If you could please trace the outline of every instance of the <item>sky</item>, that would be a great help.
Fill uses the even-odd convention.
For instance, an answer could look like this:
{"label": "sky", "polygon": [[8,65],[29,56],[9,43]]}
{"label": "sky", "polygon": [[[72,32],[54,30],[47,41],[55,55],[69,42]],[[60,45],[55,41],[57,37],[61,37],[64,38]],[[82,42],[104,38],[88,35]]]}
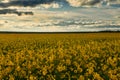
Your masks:
{"label": "sky", "polygon": [[0,0],[0,31],[6,31],[25,32],[87,32],[106,31],[120,31],[120,0]]}

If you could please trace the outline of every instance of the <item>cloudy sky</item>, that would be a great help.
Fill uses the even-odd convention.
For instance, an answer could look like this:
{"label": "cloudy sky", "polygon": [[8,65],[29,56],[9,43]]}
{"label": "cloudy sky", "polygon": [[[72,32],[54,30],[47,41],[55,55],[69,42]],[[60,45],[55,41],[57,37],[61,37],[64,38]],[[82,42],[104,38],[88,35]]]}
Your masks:
{"label": "cloudy sky", "polygon": [[120,31],[120,0],[0,0],[0,31],[9,31],[36,32],[82,32],[100,31]]}

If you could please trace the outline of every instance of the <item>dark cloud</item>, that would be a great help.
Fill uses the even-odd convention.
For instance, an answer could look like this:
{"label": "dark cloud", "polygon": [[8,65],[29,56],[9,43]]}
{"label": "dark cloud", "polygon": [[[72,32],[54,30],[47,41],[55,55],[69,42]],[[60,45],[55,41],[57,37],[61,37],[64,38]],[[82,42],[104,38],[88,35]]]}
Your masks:
{"label": "dark cloud", "polygon": [[55,0],[12,0],[14,1],[10,1],[7,3],[0,3],[0,7],[4,7],[15,6],[25,6],[23,7],[29,6],[33,6],[31,7],[41,4],[48,4],[53,2]]}
{"label": "dark cloud", "polygon": [[33,15],[33,12],[22,12],[18,11],[15,9],[2,9],[1,11],[0,9],[0,14],[17,14],[19,16],[23,15],[21,14],[29,15]]}
{"label": "dark cloud", "polygon": [[[0,2],[0,7],[4,7],[3,8],[11,6],[22,6],[27,7],[28,6],[32,7],[36,6],[40,4],[50,4],[54,2],[55,2],[61,5],[61,4],[66,7],[66,6],[70,7],[68,6],[74,6],[72,7],[78,6],[78,7],[82,5],[90,5],[91,6],[97,4],[101,4],[101,2],[109,3],[110,1],[110,3],[115,2],[120,2],[117,0],[73,0],[75,1],[71,0],[9,0],[9,2],[8,3],[4,3]],[[117,6],[119,7],[119,3]]]}
{"label": "dark cloud", "polygon": [[93,5],[98,3],[102,0],[91,0],[93,1],[89,1],[83,4],[84,5]]}
{"label": "dark cloud", "polygon": [[56,2],[61,3],[65,6],[69,6],[69,2],[66,0],[12,0],[14,1],[10,1],[7,3],[0,3],[0,7],[4,7],[3,8],[11,6],[22,6],[27,7],[28,6],[33,7],[40,4],[49,4],[53,2]]}

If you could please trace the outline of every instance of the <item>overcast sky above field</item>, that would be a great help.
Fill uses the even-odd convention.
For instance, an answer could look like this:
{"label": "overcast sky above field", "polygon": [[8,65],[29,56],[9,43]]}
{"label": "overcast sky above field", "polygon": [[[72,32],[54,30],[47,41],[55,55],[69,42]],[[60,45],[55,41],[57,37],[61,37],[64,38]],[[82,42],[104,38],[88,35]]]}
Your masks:
{"label": "overcast sky above field", "polygon": [[106,31],[104,30],[111,31],[120,31],[120,0],[0,0],[0,31],[14,31],[33,32],[67,32],[71,31],[74,32],[90,31]]}

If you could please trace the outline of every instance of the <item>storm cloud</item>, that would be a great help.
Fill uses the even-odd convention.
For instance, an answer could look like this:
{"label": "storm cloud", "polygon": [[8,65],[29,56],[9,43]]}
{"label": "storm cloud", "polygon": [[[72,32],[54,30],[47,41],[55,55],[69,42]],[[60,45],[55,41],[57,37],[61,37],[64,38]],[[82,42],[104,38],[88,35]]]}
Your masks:
{"label": "storm cloud", "polygon": [[64,6],[62,7],[67,6],[77,7],[85,5],[92,6],[98,4],[107,3],[105,4],[110,3],[117,3],[118,6],[120,4],[120,0],[7,0],[7,2],[3,2],[4,0],[1,2],[0,3],[0,7],[4,7],[2,8],[13,6],[19,6],[28,7],[26,6],[34,7],[41,4],[48,4],[57,3],[61,5],[62,5]]}
{"label": "storm cloud", "polygon": [[15,6],[24,6],[24,7],[28,6],[32,6],[33,7],[40,4],[48,4],[53,2],[53,0],[13,0],[11,1],[7,2],[9,3],[0,3],[0,7],[4,7]]}
{"label": "storm cloud", "polygon": [[33,12],[22,12],[18,11],[15,9],[1,9],[0,12],[0,14],[17,14],[19,16],[23,15],[21,14],[29,15],[33,15]]}

